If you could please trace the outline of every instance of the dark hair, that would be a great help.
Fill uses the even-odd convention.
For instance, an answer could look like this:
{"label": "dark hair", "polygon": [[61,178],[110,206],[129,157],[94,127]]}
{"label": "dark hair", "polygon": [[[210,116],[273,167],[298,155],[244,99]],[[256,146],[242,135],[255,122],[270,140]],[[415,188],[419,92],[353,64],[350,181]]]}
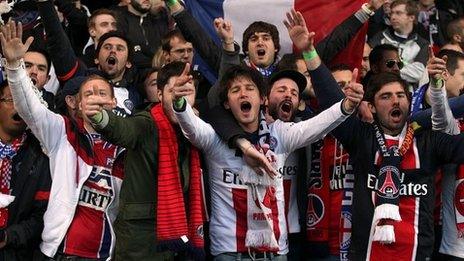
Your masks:
{"label": "dark hair", "polygon": [[162,50],[166,52],[170,52],[172,48],[171,43],[171,39],[178,38],[181,40],[186,41],[182,34],[180,30],[176,28],[177,29],[174,29],[165,34],[161,40],[161,44]]}
{"label": "dark hair", "polygon": [[49,74],[51,67],[51,59],[48,52],[44,49],[37,47],[33,47],[35,48],[28,48],[30,49],[26,52],[35,52],[41,54],[46,59],[47,67],[47,74]]}
{"label": "dark hair", "polygon": [[397,6],[400,5],[404,4],[405,5],[405,9],[407,13],[407,15],[411,16],[412,14],[417,20],[419,9],[418,11],[418,6],[416,2],[411,0],[395,0],[390,4],[390,8],[392,9]]}
{"label": "dark hair", "polygon": [[248,44],[249,38],[255,34],[256,33],[262,32],[269,33],[271,36],[275,47],[278,52],[280,50],[280,46],[279,33],[276,26],[262,21],[255,21],[247,27],[243,34],[242,47],[243,52],[246,53],[248,50]]}
{"label": "dark hair", "polygon": [[113,17],[116,21],[117,23],[116,14],[114,11],[104,8],[94,10],[88,19],[88,28],[95,27],[95,21],[97,16],[102,15],[109,15]]}
{"label": "dark hair", "polygon": [[364,100],[365,100],[373,104],[374,104],[374,102],[375,94],[380,91],[382,87],[390,83],[398,82],[403,88],[406,94],[409,101],[411,101],[411,94],[409,91],[408,86],[409,86],[407,82],[400,77],[400,75],[394,73],[388,72],[383,72],[372,76],[367,86],[366,91],[364,96]]}
{"label": "dark hair", "polygon": [[99,40],[98,43],[96,50],[95,57],[98,58],[99,53],[102,47],[102,46],[107,39],[114,37],[119,38],[126,42],[128,51],[128,56],[127,61],[131,61],[132,57],[134,52],[133,47],[129,39],[125,37],[123,33],[119,31],[111,31],[102,35]]}
{"label": "dark hair", "polygon": [[446,30],[447,34],[447,39],[448,41],[452,41],[453,36],[457,34],[460,35],[464,34],[463,33],[463,29],[461,25],[461,24],[464,20],[464,17],[460,17],[460,18],[455,19],[448,23]]}
{"label": "dark hair", "polygon": [[157,80],[158,89],[162,91],[163,91],[165,86],[168,82],[171,77],[181,75],[185,67],[186,63],[179,61],[175,61],[164,66],[159,70]]}
{"label": "dark hair", "polygon": [[234,81],[239,78],[245,78],[253,82],[257,86],[260,96],[260,97],[264,97],[267,93],[266,91],[267,87],[265,83],[262,75],[257,71],[247,66],[243,65],[235,65],[226,70],[226,71],[220,80],[219,85],[219,99],[222,106],[228,98],[228,91]]}
{"label": "dark hair", "polygon": [[7,89],[5,88],[9,86],[7,79],[5,79],[1,82],[0,83],[0,96],[3,96],[4,94],[4,90]]}
{"label": "dark hair", "polygon": [[302,55],[301,54],[297,54],[292,53],[288,54],[284,54],[278,63],[276,69],[276,71],[287,70],[294,70],[298,71],[297,62],[298,60],[303,59]]}
{"label": "dark hair", "polygon": [[448,72],[452,75],[454,75],[455,71],[458,67],[458,61],[460,60],[464,60],[464,54],[460,52],[453,50],[443,49],[442,51],[441,49],[437,56],[442,58],[442,57],[446,55],[447,57],[447,61],[446,65]]}
{"label": "dark hair", "polygon": [[383,59],[384,53],[387,51],[394,51],[398,53],[398,48],[392,45],[388,44],[382,44],[375,46],[372,50],[369,55],[369,62],[372,66],[372,64],[376,64]]}
{"label": "dark hair", "polygon": [[338,63],[340,64],[336,64],[330,67],[329,69],[331,72],[342,71],[348,71],[346,70],[350,71],[352,70],[350,66],[346,64],[342,63]]}
{"label": "dark hair", "polygon": [[153,67],[149,70],[147,71],[143,79],[144,79],[143,84],[139,90],[139,91],[145,99],[147,97],[146,86],[148,82],[147,82],[149,78],[153,73],[158,72],[159,74],[160,68],[158,67]]}

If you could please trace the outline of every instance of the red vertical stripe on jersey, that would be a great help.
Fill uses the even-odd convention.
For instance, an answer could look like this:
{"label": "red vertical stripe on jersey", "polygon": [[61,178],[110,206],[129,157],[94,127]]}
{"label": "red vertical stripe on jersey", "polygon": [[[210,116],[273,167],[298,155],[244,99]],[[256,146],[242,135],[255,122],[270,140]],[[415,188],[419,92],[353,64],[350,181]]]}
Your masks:
{"label": "red vertical stripe on jersey", "polygon": [[[330,34],[334,28],[347,18],[359,10],[362,4],[367,1],[361,0],[313,0],[309,1],[305,0],[295,0],[295,9],[301,12],[305,18],[309,30],[316,32],[315,39],[316,43],[320,41]],[[347,47],[340,52],[330,63],[332,64],[343,63],[350,65],[353,68],[360,68],[365,37],[367,30],[367,23],[350,42]]]}
{"label": "red vertical stripe on jersey", "polygon": [[279,218],[278,201],[276,200],[270,202],[272,202],[271,208],[274,233],[275,237],[278,243],[281,233],[279,223]]}
{"label": "red vertical stripe on jersey", "polygon": [[232,196],[233,204],[236,215],[236,238],[237,252],[244,252],[249,251],[245,245],[245,241],[246,233],[248,229],[247,216],[247,189],[238,189],[232,188]]}
{"label": "red vertical stripe on jersey", "polygon": [[[412,260],[417,244],[416,230],[415,227],[416,215],[419,215],[418,208],[419,200],[416,201],[416,196],[400,196],[400,202],[399,204],[400,214],[402,221],[398,222],[394,222],[394,229],[396,242],[391,244],[382,244],[378,242],[372,242],[370,260],[383,260],[387,261],[408,260]],[[416,161],[414,149],[416,145],[415,140],[403,158],[400,165],[402,169],[417,169],[419,163]],[[395,141],[387,140],[387,145],[390,146],[399,142]]]}
{"label": "red vertical stripe on jersey", "polygon": [[292,180],[283,180],[284,193],[285,207],[285,213],[287,230],[289,231],[288,221],[288,217],[290,201],[290,196],[291,190]]}

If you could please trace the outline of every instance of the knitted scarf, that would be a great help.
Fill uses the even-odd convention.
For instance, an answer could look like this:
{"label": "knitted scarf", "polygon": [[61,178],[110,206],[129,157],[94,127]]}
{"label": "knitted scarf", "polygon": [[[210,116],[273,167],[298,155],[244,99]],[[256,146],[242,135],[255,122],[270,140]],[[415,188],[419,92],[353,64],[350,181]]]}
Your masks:
{"label": "knitted scarf", "polygon": [[382,160],[377,177],[377,186],[375,196],[375,207],[373,221],[373,226],[375,226],[373,241],[377,241],[388,244],[395,242],[395,236],[392,221],[401,221],[401,217],[399,211],[399,193],[401,185],[401,173],[399,169],[402,157],[410,148],[414,138],[414,131],[412,123],[408,125],[404,140],[399,149],[397,146],[388,147],[383,133],[378,125],[375,122],[373,125]]}
{"label": "knitted scarf", "polygon": [[8,219],[8,210],[7,206],[14,200],[14,196],[11,196],[11,189],[10,185],[12,170],[12,160],[24,142],[26,138],[25,132],[21,137],[14,139],[11,144],[5,144],[0,141],[0,229],[4,229],[7,225]]}
{"label": "knitted scarf", "polygon": [[[457,169],[455,185],[455,192],[454,199],[455,213],[456,223],[458,234],[458,238],[464,239],[464,165],[459,165]],[[464,131],[464,124],[463,120],[460,120],[460,125],[461,133],[463,133]]]}
{"label": "knitted scarf", "polygon": [[204,251],[203,224],[206,220],[206,216],[202,183],[202,173],[200,167],[199,153],[192,145],[190,148],[190,180],[184,182],[189,182],[188,202],[184,202],[184,198],[183,193],[178,162],[178,142],[174,128],[163,111],[161,104],[157,104],[151,110],[151,114],[158,128],[158,143],[159,147],[158,166],[158,172],[156,224],[156,234],[158,242],[158,250],[163,251],[170,250],[176,252],[187,250],[195,259],[199,260],[203,259],[205,255]]}
{"label": "knitted scarf", "polygon": [[262,68],[257,66],[250,61],[248,56],[244,58],[244,60],[245,64],[250,67],[257,70],[257,71],[261,73],[262,76],[266,78],[269,78],[273,72],[275,72],[277,65],[280,59],[277,55],[275,58],[275,59],[274,63],[267,68]]}
{"label": "knitted scarf", "polygon": [[[278,225],[278,213],[276,213],[277,205],[278,200],[275,195],[277,178],[272,180],[267,174],[259,175],[245,164],[239,175],[244,184],[249,185],[247,198],[249,199],[247,205],[247,231],[245,241],[245,245],[249,248],[255,249],[259,251],[266,251],[277,252],[279,249],[278,239],[280,235],[280,231]],[[255,147],[259,152],[265,155],[272,164],[276,164],[276,157],[273,150],[270,133],[264,115],[261,110],[258,135],[259,139]]]}

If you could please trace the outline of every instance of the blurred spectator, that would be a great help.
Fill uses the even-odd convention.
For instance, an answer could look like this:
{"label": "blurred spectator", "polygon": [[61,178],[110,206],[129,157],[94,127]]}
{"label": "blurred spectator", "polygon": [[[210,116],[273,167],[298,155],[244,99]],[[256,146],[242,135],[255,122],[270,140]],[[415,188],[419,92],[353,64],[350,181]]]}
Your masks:
{"label": "blurred spectator", "polygon": [[88,21],[88,33],[91,39],[85,48],[80,58],[88,67],[96,67],[95,61],[96,57],[95,50],[98,44],[100,37],[104,34],[110,31],[113,31],[117,29],[116,20],[116,14],[112,11],[108,9],[98,9],[92,13]]}
{"label": "blurred spectator", "polygon": [[8,81],[4,81],[0,86],[0,195],[1,202],[0,207],[0,260],[38,260],[41,256],[39,248],[40,238],[43,227],[43,216],[46,209],[50,192],[51,181],[48,157],[43,153],[39,142],[26,128],[26,124],[16,112]]}
{"label": "blurred spectator", "polygon": [[362,60],[361,65],[360,76],[361,80],[365,77],[368,71],[370,70],[369,55],[372,49],[367,43],[364,44]]}
{"label": "blurred spectator", "polygon": [[448,13],[444,11],[437,9],[435,5],[435,0],[419,0],[418,31],[421,36],[435,46],[436,50],[437,48],[443,46],[446,42],[446,32],[447,24],[452,20],[452,16]]}
{"label": "blurred spectator", "polygon": [[143,68],[149,68],[151,65],[151,60],[156,51],[161,44],[161,39],[169,30],[169,22],[167,13],[164,9],[160,12],[156,14],[149,13],[153,3],[149,0],[132,0],[126,8],[119,9],[117,18],[118,28],[133,44],[134,57],[133,61],[136,66]]}
{"label": "blurred spectator", "polygon": [[372,48],[380,44],[390,44],[395,46],[398,48],[401,59],[405,64],[404,68],[401,71],[401,77],[411,83],[417,83],[420,79],[425,71],[425,67],[428,57],[428,53],[427,49],[428,41],[419,36],[414,28],[414,24],[418,13],[417,4],[411,0],[397,0],[390,3],[391,11],[390,18],[391,26],[382,32],[380,32],[371,39],[368,43]]}
{"label": "blurred spectator", "polygon": [[449,42],[442,47],[442,49],[446,49],[453,50],[461,52],[463,52],[464,48],[464,18],[459,18],[450,22],[447,27],[447,36],[449,40]]}

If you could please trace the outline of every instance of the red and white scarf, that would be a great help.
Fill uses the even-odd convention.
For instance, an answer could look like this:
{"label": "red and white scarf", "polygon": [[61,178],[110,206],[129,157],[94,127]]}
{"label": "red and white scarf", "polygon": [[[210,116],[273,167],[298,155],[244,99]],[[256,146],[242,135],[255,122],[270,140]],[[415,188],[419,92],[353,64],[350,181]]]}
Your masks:
{"label": "red and white scarf", "polygon": [[203,259],[205,255],[204,248],[203,225],[206,220],[206,213],[204,201],[203,181],[198,150],[192,146],[190,148],[190,176],[189,183],[188,202],[184,202],[184,199],[178,162],[179,157],[178,144],[176,133],[171,123],[168,119],[163,110],[161,104],[157,104],[151,110],[151,114],[158,129],[158,172],[156,224],[156,234],[158,242],[158,249],[161,251],[170,250],[175,252],[187,250],[195,259],[199,260]]}
{"label": "red and white scarf", "polygon": [[12,160],[24,142],[26,138],[26,133],[19,137],[14,139],[11,144],[5,144],[0,141],[0,229],[6,227],[8,219],[8,210],[7,206],[14,200],[14,196],[11,196],[11,189],[10,185],[12,170]]}
{"label": "red and white scarf", "polygon": [[[276,237],[277,223],[274,221],[278,219],[274,210],[277,206],[276,189],[277,183],[277,179],[271,179],[268,174],[259,175],[252,169],[245,165],[240,173],[240,178],[249,188],[247,191],[249,199],[247,203],[247,224],[248,228],[245,240],[245,245],[249,248],[255,249],[259,251],[266,251],[277,252],[280,248]],[[270,133],[263,113],[261,111],[260,115],[258,135],[259,139],[255,147],[258,151],[266,156],[271,163],[275,165],[276,161],[276,156],[273,150],[274,148],[270,147]]]}

